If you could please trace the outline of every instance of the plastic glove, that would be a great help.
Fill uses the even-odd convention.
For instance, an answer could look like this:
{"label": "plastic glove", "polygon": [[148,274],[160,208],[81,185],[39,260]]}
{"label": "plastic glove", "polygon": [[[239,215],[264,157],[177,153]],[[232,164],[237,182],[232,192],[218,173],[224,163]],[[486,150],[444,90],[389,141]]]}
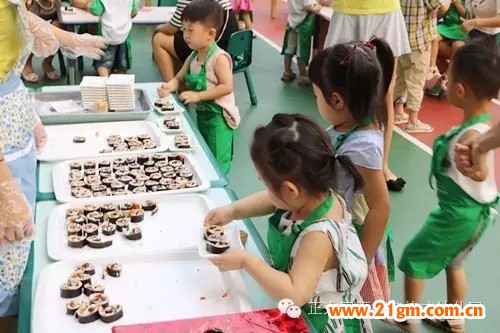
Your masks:
{"label": "plastic glove", "polygon": [[0,210],[0,245],[5,241],[10,242],[17,242],[33,236],[35,228],[34,224],[32,211],[30,206],[23,193],[19,189],[16,181],[13,180],[0,183],[0,207],[3,207]]}
{"label": "plastic glove", "polygon": [[102,50],[106,48],[107,44],[106,40],[100,36],[95,36],[88,34],[71,34],[71,35],[67,43],[61,43],[61,50],[64,54],[70,58],[76,58],[80,56],[87,56],[96,60],[100,59],[104,56],[105,52]]}
{"label": "plastic glove", "polygon": [[39,151],[43,149],[47,142],[47,134],[43,125],[40,121],[35,124],[35,126],[34,130],[36,149]]}
{"label": "plastic glove", "polygon": [[59,43],[57,39],[52,30],[51,24],[30,12],[26,10],[26,15],[29,26],[29,29],[33,36],[34,40],[32,51],[34,55],[45,58],[50,56],[56,54],[59,47]]}

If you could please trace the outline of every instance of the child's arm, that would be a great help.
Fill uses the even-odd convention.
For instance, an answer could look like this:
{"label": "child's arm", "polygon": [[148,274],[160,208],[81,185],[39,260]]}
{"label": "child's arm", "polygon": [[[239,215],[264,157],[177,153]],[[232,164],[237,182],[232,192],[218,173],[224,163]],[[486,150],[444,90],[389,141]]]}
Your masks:
{"label": "child's arm", "polygon": [[468,17],[468,13],[467,9],[463,6],[462,1],[463,0],[451,0],[453,5],[457,8],[458,11],[460,16],[464,18],[466,18]]}
{"label": "child's arm", "polygon": [[369,209],[364,221],[363,230],[361,237],[361,241],[366,257],[368,264],[370,263],[378,249],[382,241],[389,218],[390,212],[390,201],[386,183],[383,174],[381,170],[374,170],[358,166],[356,166],[356,170],[360,173],[365,183],[363,189],[363,194]]}
{"label": "child's arm", "polygon": [[319,3],[321,6],[330,7],[332,6],[333,2],[333,0],[320,0]]}
{"label": "child's arm", "polygon": [[102,0],[94,0],[92,1],[87,3],[87,10],[92,14],[96,16],[101,16],[103,15],[105,10],[104,6],[101,1]]}
{"label": "child's arm", "polygon": [[208,90],[197,92],[188,91],[184,92],[179,96],[182,101],[187,104],[191,103],[195,103],[201,101],[212,101],[227,95],[231,93],[233,88],[233,78],[231,70],[231,63],[229,57],[225,56],[219,56],[216,60],[214,68],[215,74],[218,80],[219,84],[213,88]]}
{"label": "child's arm", "polygon": [[[470,162],[471,163],[465,166],[457,162],[455,157],[456,168],[464,175],[468,177],[477,182],[484,181],[488,175],[489,170],[488,165],[488,150],[482,151],[479,149],[479,145],[472,144],[472,150],[468,150],[467,153]],[[477,140],[481,135],[478,131],[474,130],[470,130],[465,132],[459,140],[457,144],[464,145],[469,145],[469,143],[477,141]]]}
{"label": "child's arm", "polygon": [[322,6],[320,4],[316,3],[313,4],[304,6],[304,10],[310,13],[317,14],[321,10]]}
{"label": "child's arm", "polygon": [[132,4],[131,17],[132,18],[136,17],[139,11],[138,4],[136,0],[132,0]]}
{"label": "child's arm", "polygon": [[183,76],[186,71],[188,67],[190,62],[190,58],[188,58],[181,69],[172,80],[171,80],[167,83],[163,83],[157,90],[159,96],[162,98],[167,96],[174,92],[177,92],[180,86],[180,84],[184,82]]}
{"label": "child's arm", "polygon": [[276,209],[270,201],[267,191],[261,191],[224,207],[217,208],[210,211],[207,215],[204,222],[205,225],[224,225],[234,220],[242,219],[252,217],[269,215],[275,211]]}
{"label": "child's arm", "polygon": [[424,3],[427,8],[432,11],[436,11],[437,12],[441,7],[445,7],[446,10],[444,11],[446,12],[450,5],[450,0],[424,0]]}
{"label": "child's arm", "polygon": [[334,253],[332,245],[327,235],[321,232],[311,232],[302,239],[296,256],[289,274],[277,270],[268,265],[265,261],[243,250],[230,249],[225,253],[211,260],[220,270],[224,271],[244,268],[269,295],[278,300],[287,298],[293,301],[295,305],[301,306],[307,303],[317,287],[322,274],[329,263],[329,259],[333,257],[333,267],[338,267],[338,260]]}

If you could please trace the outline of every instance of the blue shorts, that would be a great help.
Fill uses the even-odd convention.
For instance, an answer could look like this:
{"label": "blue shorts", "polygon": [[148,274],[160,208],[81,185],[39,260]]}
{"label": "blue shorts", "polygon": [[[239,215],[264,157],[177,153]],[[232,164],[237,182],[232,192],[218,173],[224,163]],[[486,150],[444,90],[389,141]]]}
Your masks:
{"label": "blue shorts", "polygon": [[[11,244],[4,243],[0,248],[0,317],[12,316],[17,314],[19,305],[19,289],[29,256],[32,239],[27,239],[20,242]],[[36,155],[34,145],[33,142],[28,154],[7,163],[13,177],[19,181],[20,187],[31,206],[34,208],[36,197]]]}
{"label": "blue shorts", "polygon": [[105,55],[99,60],[95,60],[93,65],[97,68],[100,67],[104,67],[110,71],[114,69],[121,70],[128,70],[127,53],[128,53],[127,48],[126,42],[118,45],[108,45],[105,51]]}

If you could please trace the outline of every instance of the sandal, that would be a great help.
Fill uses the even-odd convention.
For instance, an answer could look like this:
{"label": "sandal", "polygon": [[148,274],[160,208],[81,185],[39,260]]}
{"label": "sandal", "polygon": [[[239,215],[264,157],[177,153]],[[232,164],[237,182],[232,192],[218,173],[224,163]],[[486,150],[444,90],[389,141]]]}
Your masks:
{"label": "sandal", "polygon": [[37,74],[33,72],[34,73],[25,74],[23,73],[21,74],[22,78],[25,82],[34,83],[35,83],[39,82],[39,78]]}
{"label": "sandal", "polygon": [[47,72],[45,73],[46,77],[50,80],[52,81],[56,81],[60,79],[60,75],[57,71],[53,70],[55,71]]}
{"label": "sandal", "polygon": [[409,115],[405,113],[395,113],[394,118],[394,124],[398,125],[400,124],[404,124],[408,123],[409,119]]}
{"label": "sandal", "polygon": [[428,74],[427,75],[425,84],[425,88],[429,88],[434,86],[437,84],[441,77],[441,75],[437,67],[434,66],[434,67],[429,68]]}
{"label": "sandal", "polygon": [[406,132],[411,134],[424,133],[429,133],[434,131],[434,129],[431,125],[424,123],[420,121],[416,121],[418,122],[414,124],[407,123],[404,129],[405,131]]}
{"label": "sandal", "polygon": [[398,192],[402,191],[406,184],[406,181],[402,178],[398,177],[398,178],[394,180],[394,179],[387,180],[386,183],[388,190],[394,192]]}
{"label": "sandal", "polygon": [[451,319],[445,320],[433,319],[429,319],[427,318],[423,320],[428,324],[446,332],[453,333],[465,333],[465,321],[462,319]]}
{"label": "sandal", "polygon": [[292,72],[285,72],[282,74],[281,81],[286,82],[291,82],[296,79],[296,74]]}

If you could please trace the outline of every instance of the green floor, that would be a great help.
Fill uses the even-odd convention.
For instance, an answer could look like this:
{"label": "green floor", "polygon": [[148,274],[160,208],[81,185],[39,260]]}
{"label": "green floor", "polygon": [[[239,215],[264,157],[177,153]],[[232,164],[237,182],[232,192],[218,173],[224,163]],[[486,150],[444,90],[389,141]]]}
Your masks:
{"label": "green floor", "polygon": [[[236,75],[235,80],[235,92],[242,118],[235,147],[234,163],[230,175],[230,187],[241,197],[258,190],[262,189],[262,185],[257,178],[250,159],[249,150],[253,130],[260,125],[266,124],[274,114],[281,112],[306,114],[322,122],[316,108],[313,93],[309,90],[301,88],[295,84],[283,85],[279,79],[282,68],[282,59],[278,52],[261,40],[256,38],[254,45],[252,74],[259,102],[258,107],[251,107],[243,75]],[[428,214],[436,204],[435,194],[428,187],[428,171],[430,163],[430,156],[419,148],[396,134],[393,141],[391,164],[394,171],[407,180],[408,184],[404,192],[391,195],[392,208],[391,223],[395,236],[395,254],[398,261],[404,246],[420,227]],[[485,235],[467,263],[467,271],[469,278],[469,287],[468,300],[472,302],[481,302],[485,305],[487,318],[483,320],[474,320],[467,323],[468,332],[477,333],[499,332],[500,316],[494,316],[500,312],[500,305],[497,298],[500,279],[500,269],[497,265],[496,254],[500,253],[500,243],[496,239],[498,227],[493,226]],[[132,34],[133,42],[133,67],[131,73],[136,74],[136,82],[150,82],[159,81],[160,77],[153,63],[151,56],[150,39],[152,27],[135,27]],[[442,274],[427,284],[425,300],[435,303],[446,299],[445,278]],[[398,270],[393,289],[393,299],[401,301],[403,289],[403,277]],[[373,321],[375,332],[399,332],[377,321]],[[255,223],[264,240],[266,230],[265,219],[254,219]],[[92,74],[92,69],[88,61],[85,67],[85,74]],[[423,325],[420,332],[438,332]]]}

